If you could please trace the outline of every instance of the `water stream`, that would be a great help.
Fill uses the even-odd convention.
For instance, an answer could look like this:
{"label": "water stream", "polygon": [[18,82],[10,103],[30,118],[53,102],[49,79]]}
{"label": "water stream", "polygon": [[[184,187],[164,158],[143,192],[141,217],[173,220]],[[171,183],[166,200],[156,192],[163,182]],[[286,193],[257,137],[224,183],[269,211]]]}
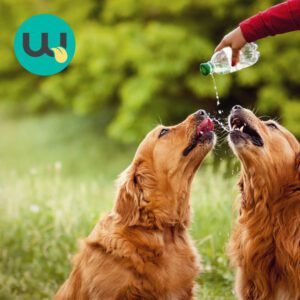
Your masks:
{"label": "water stream", "polygon": [[[220,99],[217,87],[216,81],[214,77],[213,73],[210,74],[212,79],[215,92],[216,96],[218,112],[218,114],[221,118],[223,111],[224,110],[219,109],[220,104]],[[211,116],[212,120],[216,122],[221,128],[227,132],[229,132],[229,130],[227,126],[225,125],[224,124],[221,120],[216,117]]]}
{"label": "water stream", "polygon": [[223,122],[222,122],[218,119],[217,118],[212,116],[212,118],[211,116],[212,121],[216,122],[224,131],[229,132],[230,132],[230,131],[227,126],[224,125]]}
{"label": "water stream", "polygon": [[220,100],[217,88],[216,81],[214,77],[213,73],[210,74],[213,81],[214,88],[216,96],[217,102],[217,107],[220,106]]}

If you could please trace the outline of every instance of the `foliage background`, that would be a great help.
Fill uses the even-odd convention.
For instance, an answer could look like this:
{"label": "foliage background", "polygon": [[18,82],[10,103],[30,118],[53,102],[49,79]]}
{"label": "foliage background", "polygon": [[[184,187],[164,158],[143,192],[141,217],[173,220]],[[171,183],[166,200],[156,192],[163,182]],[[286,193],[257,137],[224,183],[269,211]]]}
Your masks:
{"label": "foliage background", "polygon": [[[241,20],[276,3],[268,0],[217,0],[213,1],[193,0],[176,0],[172,1],[152,0],[109,0],[105,1],[87,0],[63,0],[57,1],[37,0],[0,0],[0,11],[1,44],[0,51],[0,98],[11,111],[21,114],[29,112],[46,112],[50,110],[72,110],[75,114],[86,115],[94,114],[109,106],[112,117],[108,120],[107,131],[110,137],[126,142],[136,142],[160,119],[167,123],[178,121],[197,108],[205,108],[211,112],[216,112],[215,96],[210,77],[199,77],[198,64],[209,59],[217,43],[225,33],[234,28]],[[217,84],[222,100],[222,109],[228,111],[231,106],[238,103],[247,106],[258,108],[260,113],[283,118],[282,122],[300,137],[300,112],[299,89],[300,78],[297,71],[300,67],[299,52],[300,35],[298,31],[289,34],[258,41],[262,59],[255,66],[232,75],[217,76]],[[44,78],[29,74],[17,63],[13,53],[13,36],[19,25],[30,16],[39,13],[53,13],[65,19],[74,30],[77,43],[76,54],[69,68],[59,75]]]}
{"label": "foliage background", "polygon": [[[0,300],[34,300],[49,299],[70,272],[70,258],[77,248],[76,239],[88,235],[100,215],[112,207],[114,192],[113,179],[129,164],[138,143],[147,131],[159,122],[170,124],[180,121],[197,109],[202,108],[224,120],[232,106],[238,104],[255,109],[259,115],[274,116],[300,138],[300,62],[299,58],[300,32],[295,32],[258,41],[261,57],[258,64],[234,74],[215,76],[222,105],[218,108],[211,78],[199,76],[198,63],[209,60],[216,45],[223,36],[245,18],[278,2],[263,0],[216,0],[212,1],[194,0],[52,0],[0,0],[0,233]],[[222,162],[218,168],[213,167],[213,160],[211,156],[205,162],[193,184],[192,203],[194,213],[191,233],[203,258],[203,271],[199,278],[201,300],[224,300],[235,299],[232,292],[233,278],[224,249],[231,228],[233,200],[237,192],[234,188],[238,170]],[[20,66],[13,53],[14,34],[21,23],[31,16],[40,13],[51,13],[62,17],[74,30],[77,46],[73,61],[65,72],[49,77],[40,77],[29,73]],[[232,157],[224,142],[222,147],[217,146],[214,161],[219,161],[218,156]]]}

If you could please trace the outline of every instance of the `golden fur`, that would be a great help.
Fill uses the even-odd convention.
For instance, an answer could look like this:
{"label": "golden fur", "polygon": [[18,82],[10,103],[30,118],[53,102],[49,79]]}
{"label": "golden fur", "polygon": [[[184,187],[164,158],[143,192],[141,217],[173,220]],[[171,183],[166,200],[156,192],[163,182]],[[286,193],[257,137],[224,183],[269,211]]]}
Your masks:
{"label": "golden fur", "polygon": [[241,137],[240,132],[231,132],[229,140],[231,147],[241,162],[242,170],[239,185],[241,191],[239,216],[232,233],[228,247],[228,251],[231,263],[237,269],[235,290],[239,299],[248,300],[300,300],[300,146],[297,140],[287,129],[272,121],[263,122],[250,111],[240,108],[231,113],[230,123],[235,117],[240,118],[253,128],[262,138],[264,145],[259,147],[254,145],[249,139]]}
{"label": "golden fur", "polygon": [[116,300],[136,300],[140,299],[149,300],[176,300],[193,299],[195,283],[195,279],[199,271],[199,258],[188,232],[190,221],[190,206],[189,202],[191,183],[195,173],[205,156],[213,148],[214,138],[212,133],[211,138],[198,143],[196,148],[185,157],[182,152],[195,136],[200,116],[196,113],[177,126],[169,127],[169,131],[166,135],[159,137],[163,126],[159,126],[149,133],[139,147],[131,164],[120,177],[115,205],[112,212],[100,220],[92,232],[83,242],[79,254],[75,257],[71,274],[55,296],[55,300]]}

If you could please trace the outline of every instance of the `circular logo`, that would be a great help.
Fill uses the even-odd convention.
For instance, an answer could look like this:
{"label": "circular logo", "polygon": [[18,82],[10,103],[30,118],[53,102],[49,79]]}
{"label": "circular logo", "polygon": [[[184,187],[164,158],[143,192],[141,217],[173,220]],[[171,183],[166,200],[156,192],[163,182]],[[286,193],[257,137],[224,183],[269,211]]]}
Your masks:
{"label": "circular logo", "polygon": [[40,14],[31,17],[22,23],[15,35],[14,44],[14,49],[17,59],[22,66],[31,73],[43,76],[47,76],[55,74],[65,69],[71,61],[75,52],[75,38],[72,30],[68,24],[63,20],[56,16],[48,14]]}

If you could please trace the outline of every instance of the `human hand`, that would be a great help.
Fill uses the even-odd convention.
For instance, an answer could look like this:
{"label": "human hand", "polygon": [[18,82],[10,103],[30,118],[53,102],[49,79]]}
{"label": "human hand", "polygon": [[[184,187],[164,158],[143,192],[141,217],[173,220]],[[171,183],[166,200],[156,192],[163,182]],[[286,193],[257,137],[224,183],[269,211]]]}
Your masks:
{"label": "human hand", "polygon": [[239,52],[242,47],[247,43],[240,28],[241,27],[238,27],[232,31],[226,35],[225,35],[221,41],[215,49],[215,53],[216,52],[226,47],[231,47],[232,51],[232,66],[234,66],[238,63],[239,59]]}

